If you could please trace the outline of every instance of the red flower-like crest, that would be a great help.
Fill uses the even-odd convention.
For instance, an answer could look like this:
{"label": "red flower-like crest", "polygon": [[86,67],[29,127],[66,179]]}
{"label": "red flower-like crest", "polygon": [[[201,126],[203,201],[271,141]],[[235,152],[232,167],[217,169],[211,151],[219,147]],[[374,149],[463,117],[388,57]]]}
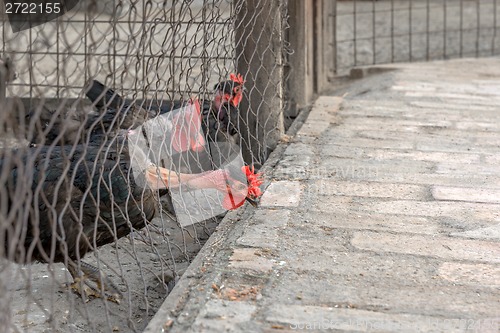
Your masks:
{"label": "red flower-like crest", "polygon": [[230,76],[230,80],[231,80],[236,83],[242,85],[246,82],[245,81],[242,75],[238,73],[238,74],[231,73]]}
{"label": "red flower-like crest", "polygon": [[[263,182],[262,173],[255,173],[255,170],[253,166],[251,168],[248,166],[242,166],[242,172],[246,174],[248,188],[247,189],[247,196],[253,199],[258,197],[262,195],[262,192],[259,187]],[[222,204],[225,209],[229,210],[233,210],[243,205],[245,201],[245,195],[242,193],[232,193],[230,190],[223,200]]]}
{"label": "red flower-like crest", "polygon": [[262,185],[263,181],[262,177],[262,173],[255,173],[255,169],[252,165],[251,169],[250,166],[244,166],[243,165],[242,170],[245,174],[247,178],[248,186],[248,194],[255,198],[259,197],[262,193],[259,186]]}

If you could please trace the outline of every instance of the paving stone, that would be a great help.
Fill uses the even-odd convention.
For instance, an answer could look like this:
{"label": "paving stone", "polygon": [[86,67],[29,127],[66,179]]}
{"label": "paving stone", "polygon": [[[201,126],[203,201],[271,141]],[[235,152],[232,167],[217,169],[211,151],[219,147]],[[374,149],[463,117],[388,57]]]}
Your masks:
{"label": "paving stone", "polygon": [[319,141],[318,140],[319,138],[315,136],[303,135],[297,134],[292,140],[294,142],[307,144],[312,146],[317,145]]}
{"label": "paving stone", "polygon": [[439,268],[439,276],[452,282],[461,284],[500,287],[500,265],[476,264],[471,264],[455,262],[443,262]]}
{"label": "paving stone", "polygon": [[[332,127],[321,136],[325,138],[324,142],[335,143],[333,139],[342,139],[344,140],[356,138],[360,138],[376,140],[399,141],[419,142],[441,140],[441,142],[464,143],[478,143],[479,140],[490,140],[497,139],[497,135],[479,135],[476,133],[468,133],[464,135],[463,131],[458,131],[436,127],[415,128],[415,130],[410,131],[384,130],[386,131],[376,130],[353,130],[335,127]],[[382,147],[374,147],[377,148],[384,148]]]}
{"label": "paving stone", "polygon": [[329,214],[331,213],[342,214],[340,213],[348,214],[353,212],[354,201],[355,201],[352,197],[348,197],[342,196],[332,197],[317,195],[317,193],[307,193],[303,194],[304,202],[302,203],[303,209],[308,209],[312,211],[321,211]]}
{"label": "paving stone", "polygon": [[229,266],[231,267],[265,273],[269,272],[273,267],[273,262],[270,260],[261,256],[257,250],[252,248],[237,248],[233,250],[233,253],[229,260]]}
{"label": "paving stone", "polygon": [[500,176],[500,165],[478,164],[468,164],[456,163],[444,162],[438,164],[436,168],[436,173],[449,174],[458,174],[463,175],[464,179],[468,176],[473,177],[477,175],[485,175]]}
{"label": "paving stone", "polygon": [[314,155],[314,150],[312,150],[310,145],[300,142],[294,142],[289,145],[286,149],[284,153],[286,155],[290,155],[295,156],[297,155],[301,157],[301,158],[305,156],[310,156]]}
{"label": "paving stone", "polygon": [[472,111],[470,112],[478,111],[482,113],[485,112],[498,112],[498,106],[490,105],[476,105],[472,104],[466,105],[460,104],[456,104],[455,101],[438,102],[421,100],[422,101],[412,101],[408,104],[415,106],[426,109],[438,109],[440,113],[442,109],[446,109],[457,110],[466,109]]}
{"label": "paving stone", "polygon": [[[458,140],[462,138],[466,138],[472,141],[477,145],[481,145],[483,140],[490,141],[494,139],[498,139],[498,133],[494,132],[484,131],[466,131],[460,130],[453,128],[444,128],[436,127],[438,128],[429,127],[424,129],[423,133],[420,135],[425,135],[426,138],[432,138],[436,140],[443,138],[447,138],[451,139]],[[491,121],[498,121],[496,119]]]}
{"label": "paving stone", "polygon": [[342,102],[342,98],[333,96],[320,96],[316,101],[311,112],[310,113],[307,120],[298,132],[298,136],[318,136],[328,129],[331,124],[339,123],[339,118],[337,114],[337,111],[341,102]]}
{"label": "paving stone", "polygon": [[[423,170],[419,173],[413,173],[409,172],[405,169],[396,169],[392,172],[375,172],[371,170],[382,171],[390,171],[390,168],[378,169],[369,168],[370,172],[360,172],[355,174],[355,178],[351,178],[361,181],[374,181],[394,183],[422,184],[435,185],[462,186],[473,187],[496,188],[500,188],[500,177],[498,176],[483,174],[472,175],[456,174],[437,174],[430,171],[427,172]],[[349,179],[350,174],[347,172],[342,173],[337,173],[331,178],[342,179]]]}
{"label": "paving stone", "polygon": [[500,205],[492,204],[465,202],[433,201],[392,200],[390,201],[376,201],[370,202],[364,201],[359,203],[360,210],[382,213],[420,216],[441,217],[447,216],[462,220],[483,221],[490,221],[492,222],[500,220]]}
{"label": "paving stone", "polygon": [[477,239],[497,241],[500,241],[500,223],[492,226],[481,228],[460,232],[456,232],[451,234],[453,236],[468,238]]}
{"label": "paving stone", "polygon": [[320,162],[319,167],[334,172],[340,177],[346,179],[368,179],[372,179],[376,181],[379,175],[384,174],[405,173],[410,174],[429,173],[434,170],[435,166],[434,162],[420,161],[392,160],[384,160],[358,159],[354,160],[334,157],[325,157]]}
{"label": "paving stone", "polygon": [[324,143],[322,143],[323,147],[320,153],[321,157],[329,157],[329,156],[341,158],[347,158],[351,159],[361,157],[359,158],[367,157],[366,152],[371,149],[366,149],[362,147],[356,147],[342,146],[333,144],[327,145]]}
{"label": "paving stone", "polygon": [[293,207],[298,206],[302,191],[302,184],[297,181],[276,181],[271,183],[269,187],[265,191],[263,195],[260,200],[261,207]]}
{"label": "paving stone", "polygon": [[331,116],[336,114],[340,106],[343,101],[343,97],[333,96],[319,96],[314,103],[313,108],[309,115],[308,120],[317,121],[323,121],[327,120]]}
{"label": "paving stone", "polygon": [[445,99],[454,103],[459,104],[463,104],[468,105],[472,102],[479,105],[495,105],[495,102],[500,102],[500,98],[493,96],[482,96],[467,94],[454,93],[448,92],[449,93],[440,92],[442,93],[431,92],[433,93],[425,92],[406,92],[404,96],[411,97],[428,97]]}
{"label": "paving stone", "polygon": [[460,130],[471,131],[471,130],[476,131],[482,131],[482,130],[499,132],[500,130],[500,125],[496,122],[473,121],[465,122],[467,121],[456,122],[455,127]]}
{"label": "paving stone", "polygon": [[484,158],[486,163],[495,164],[500,164],[500,154],[495,154],[493,155],[486,155]]}
{"label": "paving stone", "polygon": [[395,149],[413,149],[414,147],[413,142],[397,140],[384,140],[380,139],[360,138],[349,138],[337,137],[329,136],[325,141],[326,144],[333,144],[341,146],[357,147],[370,148]]}
{"label": "paving stone", "polygon": [[237,244],[243,246],[262,248],[268,248],[272,249],[276,248],[277,244],[279,238],[278,231],[274,229],[270,229],[266,226],[252,226],[245,229],[245,233],[237,240]]}
{"label": "paving stone", "polygon": [[275,249],[278,243],[280,232],[279,230],[283,227],[287,225],[290,219],[290,211],[286,210],[268,210],[266,209],[257,211],[254,216],[253,221],[254,222],[246,227],[242,236],[237,241],[238,245],[253,247]]}
{"label": "paving stone", "polygon": [[454,187],[434,186],[432,189],[432,196],[437,200],[465,201],[468,202],[496,203],[500,204],[500,189],[467,188],[465,187]]}
{"label": "paving stone", "polygon": [[[428,143],[433,144],[437,141],[442,144],[451,145],[468,145],[475,144],[487,146],[491,146],[498,142],[498,136],[495,132],[495,135],[463,135],[463,132],[437,127],[438,128],[428,127],[423,128],[411,127],[405,131],[387,130],[370,130],[356,131],[345,129],[340,129],[333,127],[323,133],[324,141],[330,144],[346,145],[342,143],[360,139],[371,140],[376,141],[380,141],[380,146],[375,146],[375,148],[391,148],[400,149],[402,148],[391,142],[405,142],[411,145]],[[370,143],[367,147],[371,147],[374,143]],[[451,132],[452,135],[446,134]],[[464,117],[458,116],[462,119]]]}
{"label": "paving stone", "polygon": [[249,226],[258,225],[263,225],[275,229],[286,227],[290,220],[291,215],[291,211],[287,209],[282,209],[278,210],[272,209],[258,209],[255,213]]}
{"label": "paving stone", "polygon": [[315,211],[311,210],[304,214],[303,218],[318,226],[323,226],[332,229],[331,233],[335,233],[335,229],[340,228],[363,230],[374,230],[426,234],[432,235],[438,233],[440,227],[438,222],[429,218],[425,217],[410,216],[386,214],[359,212],[340,213],[332,212]]}
{"label": "paving stone", "polygon": [[286,155],[279,163],[274,172],[273,177],[280,180],[284,179],[295,180],[300,179],[304,179],[308,178],[308,168],[312,157],[307,155],[299,157],[295,155]]}
{"label": "paving stone", "polygon": [[497,315],[498,293],[496,287],[485,287],[478,285],[461,285],[441,278],[438,274],[439,263],[434,260],[426,261],[409,260],[403,256],[390,254],[380,255],[365,253],[366,259],[362,256],[339,254],[336,263],[327,271],[312,270],[295,272],[283,271],[268,290],[267,298],[281,300],[288,305],[314,305],[337,308],[368,309],[375,312],[406,313],[438,317],[471,318],[490,318]]}
{"label": "paving stone", "polygon": [[[323,156],[333,156],[345,158],[368,158],[378,160],[404,160],[427,161],[434,162],[453,161],[456,163],[479,163],[481,158],[481,154],[470,153],[428,152],[406,149],[396,150],[361,147],[352,147],[339,145],[333,144],[335,145],[330,144],[329,146],[323,148],[320,154]],[[494,163],[495,161],[494,157],[489,157],[490,160]]]}
{"label": "paving stone", "polygon": [[428,142],[416,143],[416,150],[423,151],[443,152],[454,153],[462,153],[485,154],[490,154],[496,151],[495,147],[483,146],[477,145],[472,142],[466,145],[454,143],[445,143],[441,144],[434,141],[426,141]]}
{"label": "paving stone", "polygon": [[[290,267],[296,268],[303,272],[308,270],[317,271],[330,272],[332,267],[336,265],[335,258],[339,253],[345,253],[347,250],[344,237],[328,228],[322,230],[318,228],[313,228],[307,226],[298,226],[291,230],[287,230],[281,233],[280,250],[279,255],[276,259],[283,269]],[[297,247],[299,240],[301,245]],[[318,253],[323,254],[318,257]]]}
{"label": "paving stone", "polygon": [[426,82],[422,81],[418,82],[412,81],[399,81],[394,85],[393,84],[392,89],[397,90],[405,90],[417,88],[422,91],[432,92],[433,91],[452,91],[456,93],[477,95],[484,96],[493,96],[500,97],[500,94],[498,90],[498,86],[493,84],[484,82],[481,86],[474,84],[453,83],[449,83],[444,86],[442,84],[434,82]]}
{"label": "paving stone", "polygon": [[317,195],[338,196],[353,196],[377,198],[409,199],[422,200],[428,197],[429,190],[427,186],[408,184],[387,183],[377,182],[351,181],[343,181],[328,179],[322,179],[316,181],[309,185],[308,192],[315,191],[319,194]]}
{"label": "paving stone", "polygon": [[456,153],[434,152],[410,151],[401,151],[393,150],[377,149],[372,151],[365,151],[366,156],[376,159],[400,159],[422,161],[442,162],[443,161],[453,161],[456,163],[478,163],[480,160],[480,154],[462,153]]}
{"label": "paving stone", "polygon": [[466,322],[460,322],[459,318],[445,318],[399,313],[387,313],[370,311],[358,309],[344,309],[320,306],[276,304],[270,307],[266,317],[266,321],[282,323],[293,329],[304,330],[308,330],[317,329],[322,331],[333,330],[340,330],[343,332],[466,332]]}
{"label": "paving stone", "polygon": [[500,263],[500,248],[497,243],[484,241],[460,239],[440,236],[430,238],[422,235],[413,235],[391,234],[387,233],[366,231],[367,232],[356,232],[353,237],[352,241],[352,245],[360,249],[381,252],[392,252],[428,256],[447,259],[458,260],[467,260],[494,263]]}
{"label": "paving stone", "polygon": [[194,332],[237,332],[242,330],[242,324],[246,322],[250,322],[256,309],[255,305],[243,302],[220,300],[209,300],[203,307],[196,319],[191,329]]}
{"label": "paving stone", "polygon": [[450,128],[454,126],[453,122],[446,120],[427,121],[421,120],[397,119],[386,118],[388,119],[380,118],[372,118],[364,119],[357,117],[348,117],[342,120],[342,124],[348,127],[353,130],[362,130],[360,129],[371,130],[377,129],[384,130],[396,130],[394,129],[403,130],[406,128],[425,127],[433,126],[438,127]]}
{"label": "paving stone", "polygon": [[[381,130],[379,131],[406,132],[415,133],[422,132],[422,128],[431,126],[431,124],[424,125],[422,122],[414,121],[406,121],[398,123],[394,123],[391,121],[367,122],[360,119],[351,118],[353,123],[348,125],[349,129],[354,131]],[[441,127],[444,128],[449,128],[453,124],[447,122],[443,124],[432,124],[433,128]]]}
{"label": "paving stone", "polygon": [[317,137],[323,132],[328,129],[330,125],[328,122],[320,121],[308,121],[308,122],[304,124],[298,132],[297,134],[300,136],[308,136]]}

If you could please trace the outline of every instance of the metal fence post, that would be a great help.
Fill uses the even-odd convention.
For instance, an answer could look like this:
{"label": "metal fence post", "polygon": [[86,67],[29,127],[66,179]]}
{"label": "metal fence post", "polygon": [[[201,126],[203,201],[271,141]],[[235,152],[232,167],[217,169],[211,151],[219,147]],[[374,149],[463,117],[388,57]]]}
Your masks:
{"label": "metal fence post", "polygon": [[335,75],[335,22],[336,0],[303,0],[299,1],[290,1],[288,9],[288,40],[293,53],[288,56],[288,67],[286,68],[288,76],[287,84],[291,107],[287,115],[291,117],[296,117],[299,110],[312,104],[315,95],[329,88],[329,82]]}
{"label": "metal fence post", "polygon": [[8,78],[8,69],[4,60],[0,59],[0,103],[4,103],[5,102],[6,94],[6,82]]}
{"label": "metal fence post", "polygon": [[289,116],[293,117],[297,116],[298,111],[312,103],[314,95],[313,75],[314,57],[314,43],[313,14],[314,0],[289,1],[289,16],[288,21],[290,26],[288,34],[288,39],[293,52],[289,57],[290,74],[287,83],[291,102],[295,107],[290,110]]}
{"label": "metal fence post", "polygon": [[275,148],[284,131],[283,108],[284,108],[283,63],[284,31],[283,15],[287,1],[283,0],[235,0],[235,6],[237,13],[237,19],[235,23],[236,37],[236,59],[238,71],[245,77],[247,90],[246,97],[242,102],[240,108],[240,124],[241,140],[241,144],[244,158],[247,163],[263,163],[271,150]]}
{"label": "metal fence post", "polygon": [[335,22],[336,0],[323,0],[321,1],[315,1],[314,12],[314,37],[315,45],[314,50],[315,54],[314,59],[314,91],[318,94],[329,88],[329,82],[335,77]]}

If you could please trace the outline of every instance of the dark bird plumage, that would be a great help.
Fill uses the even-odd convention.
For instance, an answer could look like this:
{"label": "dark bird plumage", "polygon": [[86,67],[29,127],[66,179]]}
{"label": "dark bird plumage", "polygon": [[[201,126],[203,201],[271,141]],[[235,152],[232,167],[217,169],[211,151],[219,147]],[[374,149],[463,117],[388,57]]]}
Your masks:
{"label": "dark bird plumage", "polygon": [[[138,156],[142,159],[138,165],[132,163],[126,134],[122,131],[110,140],[106,136],[94,135],[90,145],[60,146],[44,146],[14,150],[3,149],[0,154],[0,169],[5,185],[1,190],[0,213],[5,232],[0,234],[4,247],[4,256],[11,260],[22,263],[34,262],[64,262],[75,281],[92,282],[94,292],[100,291],[101,287],[116,299],[117,288],[95,268],[81,261],[86,253],[127,235],[133,230],[143,228],[155,215],[158,204],[158,189],[179,186],[180,182],[193,189],[214,188],[224,193],[236,193],[244,198],[250,195],[246,187],[222,170],[211,171],[196,175],[172,173],[170,170],[153,165],[144,154]],[[141,170],[133,170],[137,165],[141,166]]]}
{"label": "dark bird plumage", "polygon": [[[10,171],[6,191],[8,195],[7,206],[11,207],[15,198],[16,186],[22,183],[27,171],[31,171],[33,177],[30,188],[25,189],[40,196],[25,203],[36,210],[28,210],[28,223],[23,227],[27,228],[25,241],[19,244],[13,258],[22,258],[23,249],[28,249],[34,241],[37,245],[31,256],[23,258],[22,263],[34,260],[45,261],[52,256],[53,262],[64,262],[66,253],[71,260],[77,260],[90,250],[111,242],[129,233],[132,228],[142,228],[146,222],[152,219],[155,213],[154,195],[152,191],[138,186],[132,175],[128,149],[117,144],[111,144],[103,148],[96,146],[66,146],[30,148],[12,152],[18,158],[19,164],[5,158],[0,160],[0,169]],[[52,233],[57,229],[56,251],[51,254],[53,244]],[[34,222],[40,234],[36,236]],[[58,227],[54,229],[54,223],[59,223]]]}
{"label": "dark bird plumage", "polygon": [[[161,101],[161,105],[144,100],[132,100],[124,98],[115,91],[94,79],[86,90],[86,94],[92,105],[87,104],[80,100],[71,103],[67,100],[61,100],[41,101],[24,106],[29,110],[25,119],[27,138],[32,144],[45,145],[53,144],[60,145],[69,145],[87,142],[92,135],[106,133],[110,135],[120,129],[133,129],[154,118],[185,106],[189,101]],[[215,84],[213,100],[200,100],[201,127],[206,138],[209,142],[229,142],[236,143],[237,139],[239,111],[237,107],[242,98],[243,80],[239,83],[229,80]]]}
{"label": "dark bird plumage", "polygon": [[[118,125],[121,128],[133,128],[156,116],[165,114],[186,105],[187,102],[179,101],[163,101],[158,105],[139,100],[135,101],[122,98],[117,92],[94,79],[86,93],[90,101],[100,110],[103,115],[101,124],[103,128],[108,129]],[[239,112],[238,107],[243,89],[242,84],[229,80],[218,83],[214,86],[214,97],[212,101],[206,100],[202,100],[200,104],[203,131],[207,139],[211,142],[218,142],[235,141],[234,137],[238,132],[237,127]]]}
{"label": "dark bird plumage", "polygon": [[[220,169],[203,172],[204,167],[195,174],[167,168],[157,160],[152,160],[150,152],[141,152],[139,164],[132,164],[128,141],[131,133],[140,131],[130,131],[159,115],[168,112],[184,104],[163,104],[156,108],[144,108],[140,102],[125,99],[95,80],[86,93],[93,105],[82,105],[80,100],[70,105],[45,103],[34,107],[28,106],[29,112],[26,118],[30,138],[37,145],[14,150],[4,149],[0,151],[0,178],[5,185],[0,191],[0,215],[4,228],[0,236],[4,244],[3,255],[9,259],[21,263],[36,261],[47,262],[63,262],[73,276],[75,288],[83,294],[84,283],[96,296],[102,291],[109,297],[116,299],[119,292],[112,282],[92,266],[81,261],[85,254],[103,245],[111,243],[137,229],[142,228],[155,216],[160,195],[167,193],[169,189],[184,184],[189,189],[214,188],[225,195],[221,205],[226,209],[236,209],[246,200],[255,205],[255,200],[260,194],[258,187],[261,183],[254,173],[244,169],[248,185],[234,179],[230,171]],[[227,140],[237,133],[235,122],[237,118],[243,80],[239,77],[234,81],[217,84],[214,101],[203,101],[199,110],[202,120],[200,127],[209,143]]]}

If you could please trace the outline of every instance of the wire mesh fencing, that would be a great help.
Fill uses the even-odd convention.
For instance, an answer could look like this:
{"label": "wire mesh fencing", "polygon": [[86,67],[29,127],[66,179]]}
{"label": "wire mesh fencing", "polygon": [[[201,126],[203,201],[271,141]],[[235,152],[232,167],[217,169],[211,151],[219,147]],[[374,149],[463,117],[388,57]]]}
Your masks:
{"label": "wire mesh fencing", "polygon": [[474,1],[462,0],[356,0],[348,1],[338,0],[336,11],[336,63],[337,73],[342,75],[355,66],[401,62],[423,61],[464,57],[492,56],[500,54],[499,20],[500,8],[498,0],[478,0]]}
{"label": "wire mesh fencing", "polygon": [[282,33],[286,28],[287,1],[169,0],[104,1],[86,0],[53,21],[14,31],[6,15],[2,16],[1,32],[0,97],[2,108],[0,115],[0,302],[1,309],[0,330],[4,332],[141,332],[184,270],[214,230],[224,212],[248,202],[256,205],[262,181],[252,167],[263,163],[283,132],[284,87],[283,64],[288,49]]}

